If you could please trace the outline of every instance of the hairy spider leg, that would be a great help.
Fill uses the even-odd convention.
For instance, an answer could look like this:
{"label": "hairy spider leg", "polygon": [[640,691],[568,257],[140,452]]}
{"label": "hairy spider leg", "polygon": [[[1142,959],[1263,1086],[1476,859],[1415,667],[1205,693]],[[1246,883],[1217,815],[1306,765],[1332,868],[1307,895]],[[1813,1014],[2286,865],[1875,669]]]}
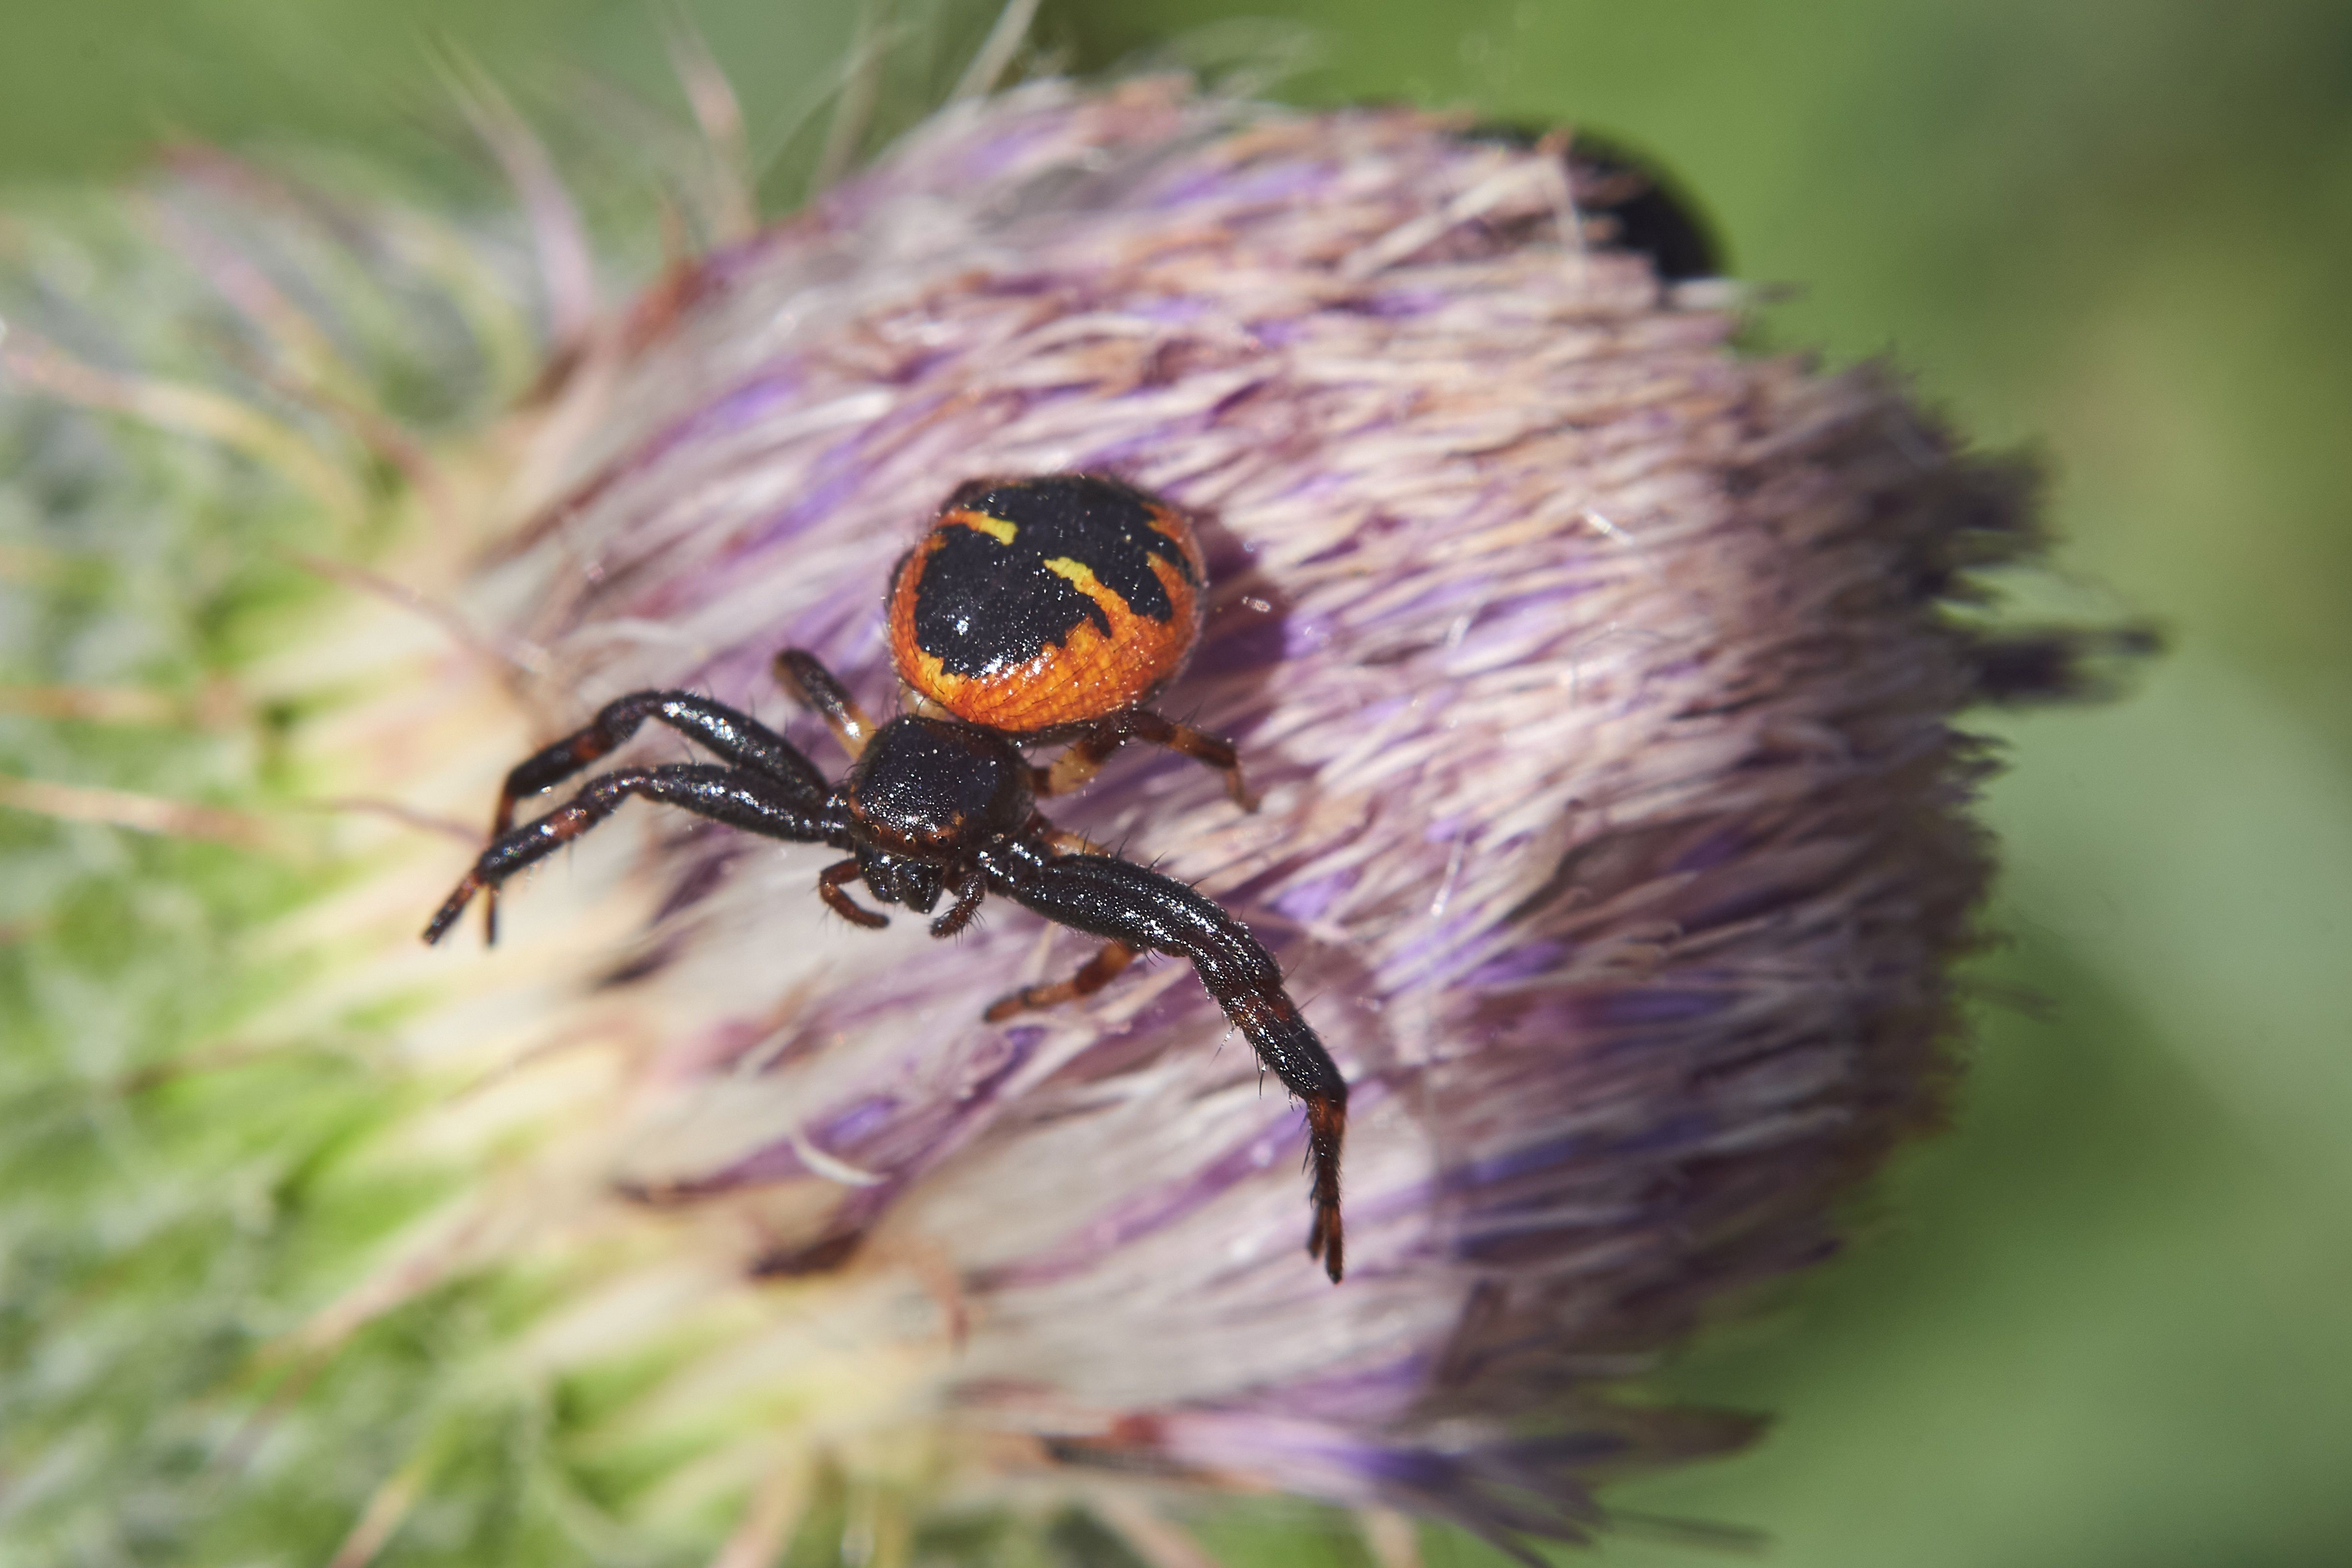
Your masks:
{"label": "hairy spider leg", "polygon": [[[787,741],[740,710],[682,690],[640,690],[607,702],[587,726],[550,744],[514,767],[506,776],[488,836],[494,844],[509,835],[519,798],[548,789],[582,771],[630,739],[648,718],[665,724],[736,766],[783,786],[791,798],[814,809],[828,796],[830,787],[810,762]],[[494,946],[497,936],[496,885],[485,888],[485,941]]]}
{"label": "hairy spider leg", "polygon": [[1308,1130],[1313,1219],[1307,1246],[1336,1283],[1343,1272],[1339,1175],[1348,1089],[1335,1064],[1285,989],[1278,966],[1261,943],[1221,906],[1180,881],[1116,858],[1088,855],[1050,856],[1034,843],[1002,841],[981,849],[978,859],[994,889],[1051,920],[1134,951],[1153,950],[1191,960],[1205,988],[1273,1073],[1304,1103]]}
{"label": "hairy spider leg", "polygon": [[619,770],[591,780],[571,802],[541,818],[499,836],[483,851],[423,932],[426,943],[437,942],[458,919],[476,894],[494,888],[519,870],[545,858],[606,818],[632,795],[665,804],[765,837],[798,842],[829,842],[839,837],[839,826],[823,805],[795,799],[779,781],[746,770],[718,764],[674,764],[649,770]]}
{"label": "hairy spider leg", "polygon": [[1257,802],[1245,786],[1234,746],[1230,741],[1211,735],[1148,709],[1132,709],[1096,721],[1051,763],[1034,770],[1034,791],[1040,797],[1067,794],[1086,784],[1125,742],[1131,739],[1155,743],[1223,773],[1228,796],[1244,810],[1255,811]]}
{"label": "hairy spider leg", "polygon": [[951,938],[964,929],[975,916],[986,894],[987,887],[985,877],[966,872],[961,884],[951,884],[956,896],[955,903],[930,922],[929,932],[935,939]]}
{"label": "hairy spider leg", "polygon": [[876,729],[873,721],[832,673],[806,650],[786,649],[777,655],[772,668],[776,679],[797,701],[819,714],[853,761],[859,756]]}
{"label": "hairy spider leg", "polygon": [[[948,886],[957,895],[955,903],[930,922],[929,932],[936,939],[946,939],[957,935],[973,921],[988,892],[988,883],[983,873],[951,871]],[[1041,832],[1044,841],[1057,854],[1086,853],[1107,856],[1112,852],[1081,835],[1050,827],[1039,817],[1033,817],[1032,830]],[[1097,980],[1078,990],[1031,1005],[1036,1007],[1049,1006],[1073,996],[1091,994],[1125,966],[1124,959]],[[986,1014],[991,1022],[1009,1014],[997,1011],[1006,1005],[1001,1001]]]}

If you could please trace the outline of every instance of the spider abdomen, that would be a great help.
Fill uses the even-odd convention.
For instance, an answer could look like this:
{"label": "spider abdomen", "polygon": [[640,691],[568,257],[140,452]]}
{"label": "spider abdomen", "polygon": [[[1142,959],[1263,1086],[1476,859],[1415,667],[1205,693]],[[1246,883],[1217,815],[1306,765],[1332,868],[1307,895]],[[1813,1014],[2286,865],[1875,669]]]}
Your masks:
{"label": "spider abdomen", "polygon": [[1190,523],[1169,505],[1112,479],[1066,474],[963,485],[950,497],[929,532],[898,565],[889,598],[890,638],[901,679],[919,695],[962,721],[1029,735],[1106,717],[1141,702],[1181,673],[1200,631],[1205,565]]}

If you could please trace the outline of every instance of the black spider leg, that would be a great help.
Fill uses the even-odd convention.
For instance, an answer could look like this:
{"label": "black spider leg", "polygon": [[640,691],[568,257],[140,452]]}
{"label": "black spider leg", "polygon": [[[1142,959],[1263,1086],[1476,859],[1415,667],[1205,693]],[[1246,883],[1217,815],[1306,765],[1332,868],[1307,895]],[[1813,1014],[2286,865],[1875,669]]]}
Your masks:
{"label": "black spider leg", "polygon": [[[1099,989],[1124,968],[1134,953],[1118,942],[1111,942],[1072,981],[1058,986],[1031,986],[990,1006],[984,1016],[995,1022],[1020,1011],[1048,1007]],[[958,896],[955,904],[931,921],[929,931],[935,939],[956,936],[972,921],[988,890],[988,878],[978,869],[950,868],[946,886]],[[1108,856],[1112,852],[1076,833],[1053,828],[1040,816],[1033,816],[1031,828],[1056,856],[1081,853]]]}
{"label": "black spider leg", "polygon": [[[785,739],[739,710],[688,691],[640,690],[608,702],[587,726],[550,744],[511,769],[504,784],[488,836],[493,844],[504,838],[512,827],[515,805],[520,797],[543,791],[579,773],[630,739],[648,718],[667,725],[736,766],[782,786],[786,797],[811,809],[821,809],[830,787],[811,763]],[[485,940],[494,945],[497,934],[495,885],[485,899]]]}
{"label": "black spider leg", "polygon": [[493,889],[514,873],[543,858],[608,817],[631,795],[669,805],[765,837],[800,842],[841,842],[841,826],[824,805],[794,799],[780,782],[748,770],[716,764],[674,764],[648,770],[620,770],[593,778],[571,802],[538,820],[501,835],[486,848],[422,933],[426,943],[437,942],[456,922],[477,893]]}
{"label": "black spider leg", "polygon": [[1049,919],[1130,950],[1160,952],[1191,960],[1208,992],[1268,1068],[1304,1104],[1308,1129],[1313,1219],[1307,1245],[1310,1256],[1320,1257],[1334,1283],[1343,1272],[1339,1175],[1348,1090],[1338,1068],[1284,988],[1280,969],[1261,943],[1224,909],[1181,882],[1117,858],[1094,855],[1052,855],[1034,842],[1014,841],[984,847],[978,860],[993,888]]}

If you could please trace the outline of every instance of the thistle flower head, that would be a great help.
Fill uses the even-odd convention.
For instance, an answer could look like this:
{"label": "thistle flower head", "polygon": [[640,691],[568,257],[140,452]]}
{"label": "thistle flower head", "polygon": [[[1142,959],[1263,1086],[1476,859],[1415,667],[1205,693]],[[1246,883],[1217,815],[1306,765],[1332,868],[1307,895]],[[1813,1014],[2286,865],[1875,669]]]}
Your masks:
{"label": "thistle flower head", "polygon": [[[810,648],[877,712],[897,701],[881,604],[890,568],[951,488],[976,476],[1081,470],[1122,477],[1201,519],[1211,584],[1200,650],[1162,705],[1238,745],[1261,807],[1237,811],[1213,773],[1178,759],[1123,754],[1055,820],[1211,894],[1268,946],[1350,1084],[1349,1279],[1336,1289],[1299,1254],[1300,1121],[1181,963],[1144,962],[1090,999],[1002,1025],[981,1015],[1008,986],[1066,973],[1087,943],[1001,902],[955,942],[848,929],[814,896],[825,857],[635,807],[509,895],[500,948],[414,950],[414,932],[471,850],[391,823],[344,829],[342,850],[365,868],[301,921],[349,960],[276,1008],[264,1033],[294,1039],[363,1013],[403,1103],[351,1158],[371,1171],[450,1171],[440,1196],[278,1341],[319,1365],[401,1309],[486,1274],[532,1282],[440,1375],[611,1392],[562,1439],[631,1469],[614,1513],[689,1534],[748,1493],[740,1562],[784,1539],[824,1465],[907,1500],[1063,1495],[1153,1478],[1448,1518],[1504,1544],[1585,1532],[1601,1475],[1728,1447],[1746,1423],[1622,1403],[1622,1386],[1722,1302],[1827,1253],[1839,1196],[1938,1110],[1955,1018],[1947,963],[1970,942],[1988,859],[1966,808],[1982,764],[1953,717],[1976,700],[2063,679],[2063,640],[1998,644],[1954,614],[1975,573],[2032,549],[2013,475],[1968,461],[1880,375],[1734,353],[1738,299],[1722,284],[1671,283],[1583,221],[1557,146],[1509,146],[1403,110],[1297,114],[1143,80],[1104,91],[1051,82],[949,110],[795,218],[684,266],[581,339],[510,418],[434,447],[434,502],[369,562],[379,585],[255,681],[344,694],[299,731],[306,778],[432,820],[481,820],[506,767],[627,690],[685,687],[760,715],[832,767],[831,742],[770,684],[779,648]],[[376,1496],[386,1532],[433,1491],[437,1456],[403,1467]],[[647,735],[627,755],[675,761],[677,740]]]}

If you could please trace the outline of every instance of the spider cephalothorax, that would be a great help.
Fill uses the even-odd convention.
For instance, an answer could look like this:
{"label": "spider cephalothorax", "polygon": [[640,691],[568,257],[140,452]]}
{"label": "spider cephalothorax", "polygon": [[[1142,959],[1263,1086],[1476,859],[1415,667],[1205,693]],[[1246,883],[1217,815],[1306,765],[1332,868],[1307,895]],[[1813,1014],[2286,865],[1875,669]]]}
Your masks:
{"label": "spider cephalothorax", "polygon": [[[641,795],[769,837],[829,845],[848,854],[818,876],[819,895],[848,921],[872,928],[887,921],[850,897],[856,881],[877,901],[929,914],[946,895],[955,901],[929,925],[938,937],[961,931],[992,890],[1106,942],[1070,979],[1013,992],[986,1010],[992,1021],[1093,993],[1145,950],[1189,958],[1213,998],[1307,1111],[1314,1215],[1307,1246],[1337,1281],[1343,1272],[1339,1176],[1347,1092],[1338,1070],[1291,999],[1271,954],[1228,912],[1189,887],[1051,827],[1034,802],[1079,786],[1128,738],[1150,740],[1221,769],[1235,799],[1246,802],[1233,746],[1139,706],[1180,673],[1201,626],[1202,556],[1188,522],[1166,503],[1099,476],[1064,475],[963,485],[895,573],[889,605],[898,672],[924,710],[875,724],[812,655],[789,649],[775,660],[781,683],[824,720],[854,761],[839,784],[829,784],[797,748],[743,712],[683,690],[644,690],[608,702],[589,725],[533,754],[509,773],[488,846],[425,931],[437,942],[472,900]],[[519,828],[511,826],[515,801],[566,780],[625,742],[649,718],[699,743],[722,762],[619,770],[593,778],[568,805]],[[1050,766],[1031,765],[1022,748],[1050,740],[1070,742]]]}

